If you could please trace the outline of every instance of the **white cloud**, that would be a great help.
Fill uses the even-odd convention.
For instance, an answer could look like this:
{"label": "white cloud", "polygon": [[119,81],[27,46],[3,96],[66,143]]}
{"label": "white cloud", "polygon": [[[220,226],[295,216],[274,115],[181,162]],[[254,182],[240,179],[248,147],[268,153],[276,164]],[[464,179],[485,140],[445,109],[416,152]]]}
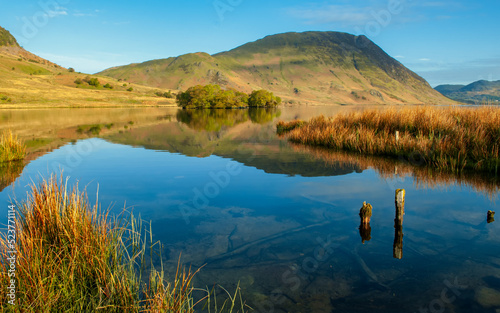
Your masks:
{"label": "white cloud", "polygon": [[73,16],[78,17],[91,17],[95,16],[95,14],[85,13],[74,13]]}
{"label": "white cloud", "polygon": [[442,1],[426,1],[418,3],[420,6],[429,7],[441,7],[448,6],[449,4],[449,3]]}
{"label": "white cloud", "polygon": [[131,23],[130,21],[123,21],[121,22],[115,22],[112,24],[119,26],[127,25]]}
{"label": "white cloud", "polygon": [[387,0],[372,0],[362,2],[352,3],[352,1],[348,4],[344,1],[345,4],[312,3],[288,8],[285,12],[290,16],[297,19],[302,20],[307,24],[329,24],[338,23],[344,26],[363,26],[371,22],[377,22],[385,26],[389,24],[402,24],[433,19],[439,20],[453,18],[449,15],[443,15],[441,11],[439,14],[429,12],[439,10],[458,9],[462,8],[450,1],[401,1],[399,6],[394,12]]}
{"label": "white cloud", "polygon": [[62,7],[58,7],[56,10],[52,10],[47,12],[47,15],[52,18],[52,17],[63,16],[67,16],[68,14],[67,9]]}
{"label": "white cloud", "polygon": [[420,59],[419,60],[419,61],[426,62],[428,62],[432,60],[428,58],[422,58]]}
{"label": "white cloud", "polygon": [[363,7],[365,8],[349,5],[328,5],[324,6],[305,8],[291,8],[287,9],[287,13],[292,17],[304,20],[307,24],[330,23],[341,23],[345,25],[358,25],[366,23],[374,19],[370,13],[374,9],[371,7]]}
{"label": "white cloud", "polygon": [[118,54],[100,52],[96,52],[91,55],[77,55],[71,56],[40,52],[35,53],[41,57],[42,57],[60,65],[66,67],[72,67],[79,71],[86,73],[94,73],[99,72],[103,70],[117,65],[118,64],[125,64],[128,63],[124,61],[120,63],[117,60],[121,59],[125,56]]}
{"label": "white cloud", "polygon": [[84,12],[77,10],[74,14],[73,12],[73,16],[78,17],[94,17],[98,15],[101,11],[97,9],[96,10]]}
{"label": "white cloud", "polygon": [[500,80],[500,58],[490,58],[486,59],[479,59],[466,61],[454,62],[441,61],[405,63],[405,66],[416,72],[423,77],[433,86],[444,84],[468,84],[482,79],[491,80]]}

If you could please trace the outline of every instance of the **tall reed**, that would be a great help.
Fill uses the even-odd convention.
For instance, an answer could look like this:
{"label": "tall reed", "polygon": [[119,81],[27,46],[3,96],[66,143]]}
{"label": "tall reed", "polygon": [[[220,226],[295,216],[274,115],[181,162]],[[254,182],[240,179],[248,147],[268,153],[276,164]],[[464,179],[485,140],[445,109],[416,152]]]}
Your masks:
{"label": "tall reed", "polygon": [[[125,214],[115,217],[111,216],[109,210],[103,210],[96,204],[91,206],[85,192],[78,191],[78,185],[72,188],[68,188],[68,181],[59,176],[52,175],[49,180],[44,180],[38,185],[33,185],[26,201],[17,204],[16,221],[17,228],[15,245],[17,258],[15,275],[16,285],[16,307],[9,305],[5,290],[0,293],[1,312],[169,312],[190,313],[195,311],[195,306],[206,300],[209,294],[195,302],[193,295],[192,280],[197,271],[193,272],[182,267],[179,262],[177,273],[170,283],[165,280],[163,268],[157,271],[153,264],[153,259],[158,256],[161,261],[161,245],[154,243],[151,228],[143,227],[141,220]],[[0,238],[0,284],[5,287],[11,283],[8,274],[11,246],[6,235],[2,234]]]}
{"label": "tall reed", "polygon": [[[394,107],[386,109],[374,109],[337,115],[329,118],[322,116],[314,118],[288,133],[289,140],[293,142],[316,146],[321,146],[338,150],[354,151],[364,154],[397,157],[401,156],[415,160],[415,164],[424,163],[438,168],[459,172],[466,168],[475,170],[492,172],[498,174],[500,162],[499,154],[500,146],[500,109],[492,107],[470,108],[421,106],[423,107]],[[295,125],[297,121],[289,122]],[[280,128],[287,128],[286,124]],[[396,139],[396,132],[400,134]]]}
{"label": "tall reed", "polygon": [[0,163],[5,162],[9,162],[24,159],[26,154],[26,147],[22,141],[15,135],[10,131],[5,131],[0,136]]}

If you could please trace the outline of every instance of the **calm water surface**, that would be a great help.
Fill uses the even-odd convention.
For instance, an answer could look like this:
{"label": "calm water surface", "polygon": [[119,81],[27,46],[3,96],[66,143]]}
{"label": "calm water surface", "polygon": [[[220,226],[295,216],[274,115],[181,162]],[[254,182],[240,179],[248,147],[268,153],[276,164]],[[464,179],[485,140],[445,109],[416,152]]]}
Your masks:
{"label": "calm water surface", "polygon": [[[304,107],[275,110],[181,111],[174,109],[108,109],[0,111],[0,129],[11,128],[28,142],[31,153],[26,163],[1,167],[0,222],[5,225],[10,199],[22,200],[30,183],[61,169],[73,180],[86,187],[92,200],[98,188],[101,205],[120,212],[125,206],[152,223],[155,238],[165,244],[164,262],[172,276],[180,253],[184,263],[198,267],[206,264],[196,278],[196,286],[221,285],[230,290],[239,283],[248,304],[258,312],[500,312],[500,221],[487,223],[487,210],[497,210],[498,179],[473,174],[457,177],[412,165],[419,161],[406,162],[363,157],[292,145],[275,135],[275,122],[279,119],[307,118],[318,115],[361,109],[357,107]],[[395,229],[394,195],[397,188],[406,188],[406,203],[402,234]],[[360,228],[359,211],[364,201],[373,205],[371,224]],[[402,248],[402,257],[396,257]]]}

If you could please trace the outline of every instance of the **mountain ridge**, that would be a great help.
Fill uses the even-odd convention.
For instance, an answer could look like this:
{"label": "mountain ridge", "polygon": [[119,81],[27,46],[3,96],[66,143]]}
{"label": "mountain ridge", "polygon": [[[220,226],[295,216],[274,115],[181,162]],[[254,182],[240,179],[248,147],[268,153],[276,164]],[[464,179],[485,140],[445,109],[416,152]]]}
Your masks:
{"label": "mountain ridge", "polygon": [[500,103],[500,81],[494,81],[480,80],[467,85],[459,84],[439,85],[434,88],[445,96],[456,101],[472,104],[485,103]]}
{"label": "mountain ridge", "polygon": [[213,83],[247,92],[253,89],[267,89],[281,96],[290,103],[299,102],[341,104],[377,103],[382,104],[453,103],[436,91],[421,77],[390,56],[378,46],[366,37],[337,32],[311,32],[298,33],[293,32],[267,36],[261,39],[241,45],[231,50],[210,55],[202,52],[186,54],[180,56],[154,60],[106,69],[99,74],[149,86],[173,89],[186,89],[194,85]]}
{"label": "mountain ridge", "polygon": [[[78,73],[72,68],[67,69],[26,50],[18,44],[16,39],[5,29],[0,26],[0,108],[61,107],[90,107],[113,106],[175,106],[175,101],[164,97],[166,90],[126,83],[107,77]],[[89,84],[93,79],[94,85]]]}
{"label": "mountain ridge", "polygon": [[19,45],[17,41],[14,36],[12,36],[10,32],[4,28],[0,26],[0,46],[10,46],[19,47]]}

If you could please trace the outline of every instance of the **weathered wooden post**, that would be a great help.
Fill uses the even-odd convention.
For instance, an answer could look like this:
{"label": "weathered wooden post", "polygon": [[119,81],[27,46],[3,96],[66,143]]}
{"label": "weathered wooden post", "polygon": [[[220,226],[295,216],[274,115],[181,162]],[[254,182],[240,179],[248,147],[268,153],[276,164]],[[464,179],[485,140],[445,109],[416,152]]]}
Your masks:
{"label": "weathered wooden post", "polygon": [[[395,133],[395,137],[396,143],[398,142],[400,137],[399,132],[400,131],[396,131]],[[396,164],[394,170],[394,175],[398,175],[398,168]]]}
{"label": "weathered wooden post", "polygon": [[495,213],[494,211],[489,210],[487,214],[487,223],[491,223],[495,221],[494,217]]}
{"label": "weathered wooden post", "polygon": [[393,248],[393,257],[397,259],[402,259],[403,255],[403,217],[405,213],[404,211],[405,197],[405,189],[397,189],[396,192],[395,198],[396,214],[394,227],[395,229],[395,236]]}
{"label": "weathered wooden post", "polygon": [[359,216],[361,217],[361,223],[365,224],[370,223],[372,214],[372,205],[365,202],[363,202],[363,205],[361,209],[360,210]]}
{"label": "weathered wooden post", "polygon": [[367,241],[371,240],[371,228],[370,224],[372,213],[372,208],[371,204],[367,204],[366,202],[363,202],[363,205],[360,211],[359,215],[361,220],[359,230],[363,245],[365,241]]}

